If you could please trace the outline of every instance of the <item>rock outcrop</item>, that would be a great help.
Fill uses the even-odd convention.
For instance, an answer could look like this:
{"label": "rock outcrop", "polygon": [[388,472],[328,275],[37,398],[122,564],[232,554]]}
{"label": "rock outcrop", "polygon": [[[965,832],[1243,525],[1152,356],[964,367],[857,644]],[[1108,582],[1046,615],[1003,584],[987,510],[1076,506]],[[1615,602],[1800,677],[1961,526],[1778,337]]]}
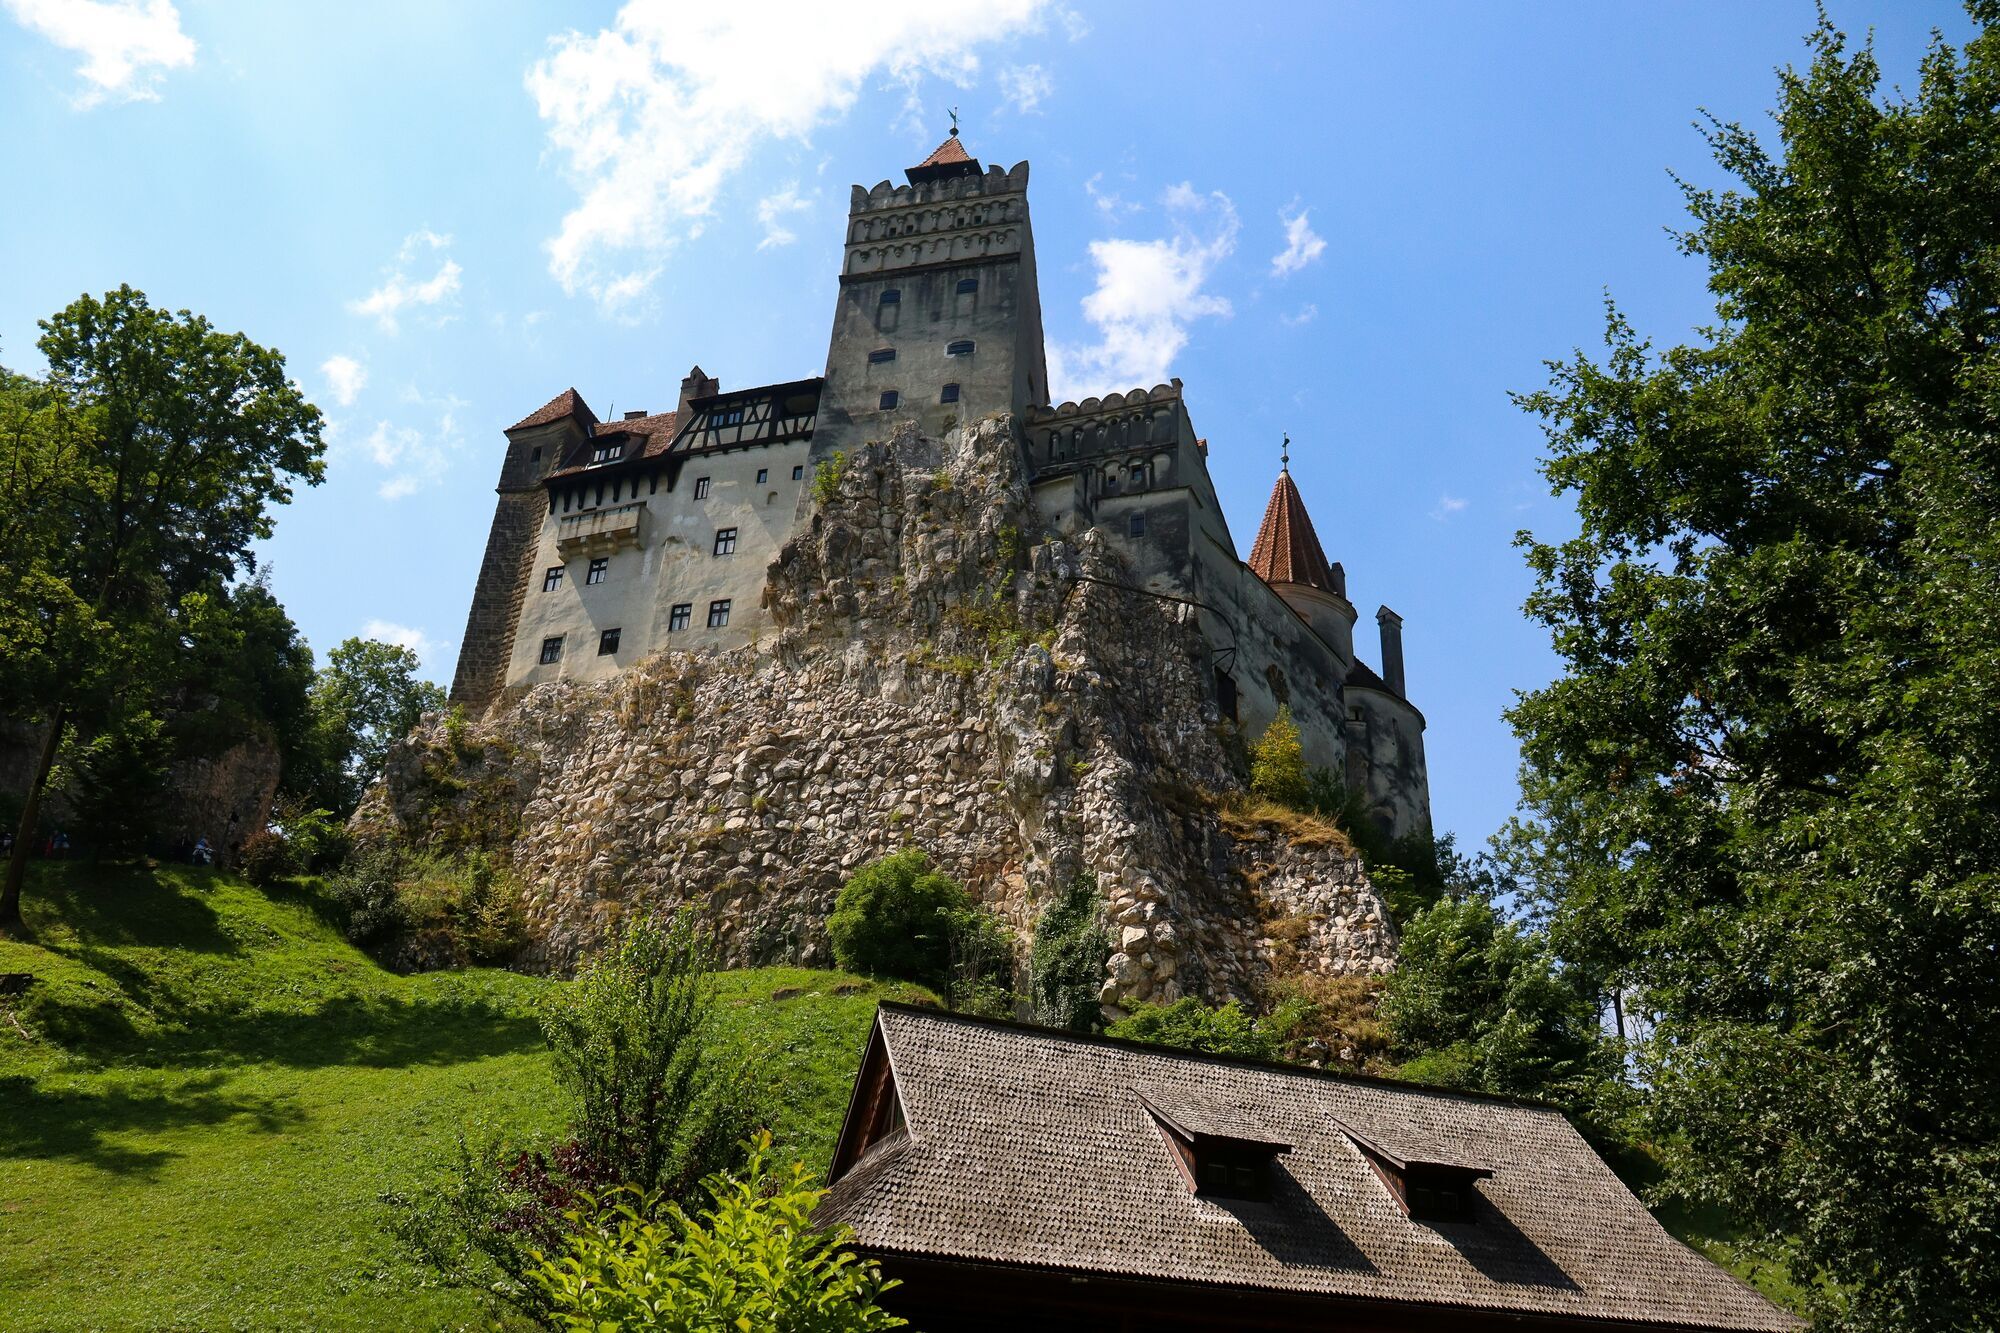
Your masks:
{"label": "rock outcrop", "polygon": [[505,845],[525,886],[537,961],[561,970],[594,945],[622,911],[698,904],[738,962],[829,962],[823,924],[844,877],[864,861],[913,843],[970,887],[1026,938],[1050,890],[1080,874],[1095,878],[1113,945],[1102,997],[1108,1003],[1196,994],[1256,998],[1275,965],[1327,973],[1386,972],[1393,961],[1393,928],[1361,865],[1337,834],[1309,825],[1247,818],[1224,804],[1241,786],[1241,743],[1211,701],[1209,649],[1187,606],[1134,589],[1116,553],[1087,535],[1074,546],[1042,530],[1007,423],[992,419],[942,441],[903,431],[822,468],[811,520],[769,566],[764,598],[777,629],[751,652],[658,654],[608,683],[540,685],[467,723],[433,717],[392,754],[387,774],[355,819],[360,836]]}

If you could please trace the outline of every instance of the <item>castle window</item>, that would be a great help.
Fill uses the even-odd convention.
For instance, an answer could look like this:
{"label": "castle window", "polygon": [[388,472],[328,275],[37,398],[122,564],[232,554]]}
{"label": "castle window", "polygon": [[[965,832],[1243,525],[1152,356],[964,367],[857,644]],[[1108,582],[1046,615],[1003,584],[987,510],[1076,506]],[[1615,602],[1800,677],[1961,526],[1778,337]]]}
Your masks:
{"label": "castle window", "polygon": [[880,294],[879,304],[884,305],[896,304],[900,302],[900,289],[886,289]]}
{"label": "castle window", "polygon": [[606,463],[617,459],[623,452],[623,445],[612,443],[598,445],[594,451],[592,459],[593,465]]}
{"label": "castle window", "polygon": [[896,359],[896,350],[892,348],[879,348],[870,351],[868,355],[869,364],[882,364],[892,362]]}
{"label": "castle window", "polygon": [[947,345],[946,354],[951,357],[969,356],[974,353],[975,345],[973,341],[968,339],[953,340]]}
{"label": "castle window", "polygon": [[1144,536],[1146,531],[1145,516],[1142,512],[1134,512],[1129,516],[1128,525],[1128,535],[1135,538]]}
{"label": "castle window", "polygon": [[532,463],[536,463],[540,461],[542,456],[542,448],[537,446],[532,449],[529,461]]}
{"label": "castle window", "polygon": [[554,636],[543,639],[539,659],[541,664],[552,664],[560,661],[564,636]]}
{"label": "castle window", "polygon": [[1238,704],[1237,687],[1233,677],[1218,668],[1215,672],[1215,682],[1218,711],[1225,718],[1233,722],[1238,720]]}
{"label": "castle window", "polygon": [[756,484],[763,484],[768,481],[769,469],[758,469],[756,476]]}
{"label": "castle window", "polygon": [[740,406],[718,410],[711,414],[709,424],[711,428],[741,424],[744,419],[745,409]]}
{"label": "castle window", "polygon": [[546,569],[544,578],[543,589],[545,593],[558,590],[562,585],[564,573],[564,567],[560,565]]}
{"label": "castle window", "polygon": [[1128,465],[1128,480],[1130,485],[1136,488],[1145,486],[1146,480],[1146,465],[1142,462],[1133,462]]}
{"label": "castle window", "polygon": [[713,554],[719,556],[733,554],[736,548],[738,530],[732,527],[717,530],[715,536]]}
{"label": "castle window", "polygon": [[731,603],[731,599],[721,599],[710,602],[708,613],[707,625],[710,629],[725,627],[729,622]]}
{"label": "castle window", "polygon": [[688,628],[691,617],[691,604],[684,603],[673,605],[670,612],[669,631],[674,632],[682,631]]}
{"label": "castle window", "polygon": [[711,478],[707,477],[696,478],[694,490],[694,499],[699,500],[708,498],[711,491]]}
{"label": "castle window", "polygon": [[797,481],[802,479],[804,470],[802,465],[796,465],[792,468],[791,477],[792,480]]}
{"label": "castle window", "polygon": [[887,390],[881,394],[879,402],[879,410],[892,410],[898,407],[899,401],[899,393],[894,390]]}
{"label": "castle window", "polygon": [[606,579],[608,571],[608,557],[598,557],[590,560],[586,574],[586,585],[595,585],[603,583]]}
{"label": "castle window", "polygon": [[959,402],[960,392],[960,385],[956,383],[949,383],[944,385],[941,391],[940,402],[947,404]]}
{"label": "castle window", "polygon": [[601,631],[598,655],[614,655],[618,649],[621,632],[621,628],[615,627]]}
{"label": "castle window", "polygon": [[979,280],[975,277],[969,277],[958,280],[955,291],[959,294],[977,293],[979,286]]}

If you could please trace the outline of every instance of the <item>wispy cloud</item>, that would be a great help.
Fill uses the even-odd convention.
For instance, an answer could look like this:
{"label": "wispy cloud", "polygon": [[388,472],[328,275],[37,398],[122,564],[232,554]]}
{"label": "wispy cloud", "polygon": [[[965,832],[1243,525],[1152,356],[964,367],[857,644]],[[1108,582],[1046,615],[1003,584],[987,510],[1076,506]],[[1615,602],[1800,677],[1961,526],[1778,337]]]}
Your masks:
{"label": "wispy cloud", "polygon": [[18,23],[63,48],[85,57],[77,72],[87,85],[73,100],[78,108],[88,108],[110,100],[158,100],[164,71],[193,65],[198,45],[181,30],[179,13],[171,0],[0,0]]}
{"label": "wispy cloud", "polygon": [[1295,200],[1290,206],[1280,211],[1279,217],[1284,231],[1286,242],[1285,248],[1273,257],[1271,273],[1276,277],[1287,277],[1320,258],[1326,248],[1326,241],[1312,230],[1309,223],[1309,209],[1301,208]]}
{"label": "wispy cloud", "polygon": [[449,249],[453,238],[427,229],[421,229],[404,239],[383,283],[365,297],[348,303],[352,313],[374,318],[386,333],[398,331],[400,314],[411,307],[436,307],[456,296],[460,289],[463,269],[448,255],[443,255],[435,272],[429,278],[413,279],[408,271],[417,261]]}
{"label": "wispy cloud", "polygon": [[1219,191],[1201,195],[1185,182],[1166,191],[1162,201],[1174,228],[1172,236],[1148,240],[1115,238],[1091,242],[1089,252],[1096,269],[1096,288],[1082,301],[1083,316],[1098,332],[1097,342],[1081,346],[1051,345],[1049,352],[1052,393],[1059,398],[1084,397],[1163,382],[1188,339],[1188,326],[1196,319],[1231,315],[1231,302],[1204,289],[1216,267],[1234,251],[1240,226],[1232,201]]}
{"label": "wispy cloud", "polygon": [[1117,191],[1103,188],[1104,173],[1100,171],[1085,180],[1084,187],[1093,204],[1106,219],[1114,221],[1128,214],[1143,211],[1143,205],[1125,200]]}
{"label": "wispy cloud", "polygon": [[[699,231],[755,150],[776,139],[803,141],[814,129],[844,114],[871,80],[885,79],[914,93],[926,75],[966,84],[976,77],[981,46],[1030,30],[1048,8],[1048,0],[988,0],[973,6],[940,5],[934,0],[874,0],[862,22],[843,5],[799,5],[793,0],[738,0],[730,5],[692,7],[669,0],[629,0],[608,26],[588,35],[574,30],[553,38],[550,53],[528,70],[525,82],[544,124],[549,147],[578,190],[579,200],[546,244],[550,271],[568,293],[585,292],[610,312],[642,302],[669,251]],[[754,71],[783,71],[780,77],[757,77]]]}
{"label": "wispy cloud", "polygon": [[392,501],[406,498],[441,482],[464,441],[458,417],[468,403],[452,395],[427,395],[411,385],[400,393],[400,401],[429,419],[430,425],[414,426],[405,422],[379,418],[355,450],[344,446],[344,430],[337,438],[336,448],[343,454],[364,456],[378,468],[389,473],[375,488],[380,499]]}
{"label": "wispy cloud", "polygon": [[361,637],[395,645],[415,652],[421,661],[429,659],[436,647],[423,630],[380,619],[371,619],[362,626]]}
{"label": "wispy cloud", "polygon": [[367,382],[367,370],[357,360],[343,354],[337,354],[327,359],[320,367],[334,401],[341,406],[351,406]]}
{"label": "wispy cloud", "polygon": [[1441,496],[1437,504],[1430,512],[1429,517],[1438,522],[1445,522],[1467,509],[1469,502],[1465,499],[1446,494]]}
{"label": "wispy cloud", "polygon": [[1024,114],[1034,112],[1042,100],[1054,93],[1053,77],[1038,63],[1005,68],[999,72],[998,80],[1003,97],[1016,111]]}
{"label": "wispy cloud", "polygon": [[758,250],[795,243],[797,236],[783,221],[789,214],[811,211],[812,200],[799,197],[797,182],[790,182],[783,189],[761,198],[757,206],[757,218],[765,233],[757,246]]}
{"label": "wispy cloud", "polygon": [[1307,302],[1295,312],[1281,313],[1279,317],[1281,323],[1287,327],[1300,327],[1316,319],[1319,312],[1316,303]]}

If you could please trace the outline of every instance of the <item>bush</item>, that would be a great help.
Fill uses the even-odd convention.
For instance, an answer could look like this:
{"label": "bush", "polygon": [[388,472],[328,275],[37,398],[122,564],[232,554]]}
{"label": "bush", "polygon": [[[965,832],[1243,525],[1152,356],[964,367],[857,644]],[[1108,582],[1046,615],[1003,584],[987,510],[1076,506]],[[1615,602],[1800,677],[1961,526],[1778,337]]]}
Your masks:
{"label": "bush", "polygon": [[1107,960],[1113,949],[1099,918],[1102,901],[1092,876],[1080,875],[1071,881],[1046,908],[1036,924],[1031,961],[1030,990],[1038,1022],[1081,1032],[1095,1031],[1102,1023],[1101,993]]}
{"label": "bush", "polygon": [[404,966],[427,968],[502,963],[518,951],[526,935],[521,889],[509,870],[496,858],[484,852],[410,852],[379,845],[354,856],[327,881],[331,894],[348,911],[348,939],[385,955]]}
{"label": "bush", "polygon": [[836,497],[847,466],[847,454],[843,451],[836,451],[831,457],[816,464],[814,470],[813,489],[816,500],[822,506],[829,504]]}
{"label": "bush", "polygon": [[1191,995],[1168,1005],[1141,1003],[1107,1029],[1108,1036],[1195,1051],[1252,1058],[1275,1059],[1279,1053],[1279,1043],[1267,1020],[1262,1024],[1232,999],[1217,1007]]}
{"label": "bush", "polygon": [[872,1333],[905,1325],[876,1305],[882,1292],[896,1284],[884,1280],[875,1264],[846,1252],[847,1232],[814,1230],[809,1216],[826,1191],[812,1187],[803,1166],[795,1164],[789,1178],[775,1176],[765,1165],[770,1136],[761,1134],[753,1143],[742,1176],[717,1175],[706,1184],[713,1205],[696,1220],[680,1207],[655,1208],[646,1200],[616,1203],[590,1217],[573,1213],[580,1230],[567,1239],[564,1255],[544,1260],[532,1273],[558,1329],[594,1333],[609,1329],[682,1333],[733,1333],[751,1329],[790,1333]]}
{"label": "bush", "polygon": [[279,880],[299,873],[299,862],[291,844],[281,833],[268,829],[260,829],[249,835],[238,850],[238,867],[244,878],[260,888],[268,888]]}
{"label": "bush", "polygon": [[274,810],[273,821],[293,847],[300,870],[321,874],[342,864],[350,853],[352,842],[344,823],[329,810],[322,808],[309,808],[294,800],[281,799]]}
{"label": "bush", "polygon": [[951,979],[955,934],[965,929],[960,915],[977,906],[964,887],[932,867],[921,849],[908,848],[861,867],[841,889],[826,927],[840,967],[855,972],[916,982],[946,990]]}
{"label": "bush", "polygon": [[1299,730],[1291,717],[1288,706],[1280,706],[1272,721],[1250,751],[1251,790],[1255,794],[1298,810],[1308,810],[1310,789]]}
{"label": "bush", "polygon": [[1389,1072],[1388,1060],[1389,1034],[1377,1011],[1385,982],[1373,976],[1329,976],[1300,972],[1275,978],[1270,987],[1271,1013],[1257,1025],[1273,1039],[1278,1059],[1364,1072]]}

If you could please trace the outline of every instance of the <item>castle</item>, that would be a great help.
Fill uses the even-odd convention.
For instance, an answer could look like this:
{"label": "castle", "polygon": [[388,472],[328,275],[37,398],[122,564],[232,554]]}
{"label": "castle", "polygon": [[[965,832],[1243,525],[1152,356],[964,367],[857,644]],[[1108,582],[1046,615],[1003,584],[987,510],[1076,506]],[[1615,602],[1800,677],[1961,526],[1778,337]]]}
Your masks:
{"label": "castle", "polygon": [[788,538],[812,519],[817,471],[906,421],[939,438],[995,414],[1009,415],[1040,513],[1052,533],[1072,538],[1092,529],[1126,556],[1133,594],[1179,602],[1194,613],[1212,649],[1214,708],[1254,738],[1285,705],[1299,728],[1308,763],[1341,773],[1384,829],[1397,836],[1430,828],[1422,714],[1406,698],[1400,616],[1379,608],[1380,672],[1357,657],[1343,566],[1328,561],[1288,467],[1281,468],[1247,563],[1239,556],[1206,466],[1208,442],[1195,434],[1180,381],[1051,406],[1027,192],[1029,164],[981,170],[954,131],[901,185],[854,186],[825,374],[729,392],[697,365],[682,381],[675,409],[601,422],[572,387],[509,428],[493,520],[450,695],[474,710],[546,680],[611,676],[662,649],[755,652],[769,620],[763,601],[767,569]]}

